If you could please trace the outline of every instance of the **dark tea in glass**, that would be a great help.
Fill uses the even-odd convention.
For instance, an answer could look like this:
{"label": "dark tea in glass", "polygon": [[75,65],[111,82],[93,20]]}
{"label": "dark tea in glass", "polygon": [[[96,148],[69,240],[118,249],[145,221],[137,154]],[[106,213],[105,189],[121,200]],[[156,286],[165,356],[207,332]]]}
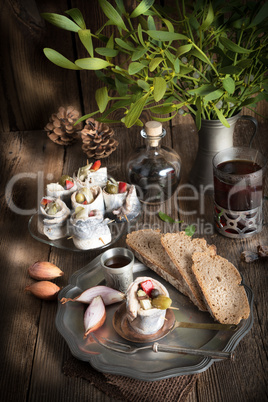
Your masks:
{"label": "dark tea in glass", "polygon": [[263,200],[265,171],[267,161],[260,152],[251,148],[230,148],[218,153],[213,160],[214,184],[214,217],[217,230],[229,237],[245,237],[259,232],[262,227],[262,204]]}

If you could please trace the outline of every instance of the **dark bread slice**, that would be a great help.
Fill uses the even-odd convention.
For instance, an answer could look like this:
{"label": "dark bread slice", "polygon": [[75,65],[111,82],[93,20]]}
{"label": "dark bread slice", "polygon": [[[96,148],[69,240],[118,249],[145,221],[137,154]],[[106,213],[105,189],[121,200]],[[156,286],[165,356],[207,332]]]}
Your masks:
{"label": "dark bread slice", "polygon": [[177,233],[169,233],[163,234],[161,238],[161,242],[168,255],[189,288],[192,297],[189,296],[194,303],[198,306],[200,310],[204,311],[208,310],[203,299],[203,295],[200,289],[197,281],[192,271],[192,256],[194,252],[203,252],[209,255],[216,255],[216,247],[213,245],[208,247],[206,240],[202,238],[200,239],[193,239],[185,234],[185,232],[179,232]]}
{"label": "dark bread slice", "polygon": [[223,324],[238,324],[243,319],[248,319],[250,312],[250,308],[247,296],[244,288],[241,284],[241,278],[240,274],[233,264],[224,258],[218,255],[212,256],[208,254],[200,252],[195,252],[192,257],[194,263],[192,269],[203,294],[205,303],[213,318]]}
{"label": "dark bread slice", "polygon": [[197,307],[201,310],[207,310],[206,307],[197,300],[192,293],[190,288],[182,276],[177,268],[173,263],[166,252],[161,243],[161,235],[160,230],[154,230],[149,229],[143,230],[135,231],[127,235],[126,242],[128,248],[132,250],[137,259],[147,266],[182,293],[190,298]]}

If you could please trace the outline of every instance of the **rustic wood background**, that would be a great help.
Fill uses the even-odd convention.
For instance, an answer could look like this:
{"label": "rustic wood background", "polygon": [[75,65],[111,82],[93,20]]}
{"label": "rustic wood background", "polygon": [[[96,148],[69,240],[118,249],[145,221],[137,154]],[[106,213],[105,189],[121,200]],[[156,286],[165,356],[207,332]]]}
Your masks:
{"label": "rustic wood background", "polygon": [[[51,47],[58,51],[71,60],[82,57],[87,57],[86,51],[77,39],[77,35],[60,29],[44,21],[39,14],[43,12],[53,12],[62,14],[70,8],[77,7],[82,11],[88,28],[95,32],[107,19],[100,8],[97,0],[6,0],[1,2],[0,9],[0,27],[1,31],[0,54],[0,68],[1,72],[0,91],[0,131],[5,132],[43,129],[52,113],[56,112],[60,106],[74,105],[83,114],[89,113],[97,109],[94,94],[100,83],[96,78],[94,72],[66,70],[56,66],[46,59],[43,53],[43,47]],[[267,102],[261,102],[258,106],[256,114],[248,110],[243,111],[256,117],[260,121],[264,120],[259,114],[268,117]],[[135,2],[131,0],[126,1],[132,7]],[[185,123],[185,117],[180,119]],[[175,0],[168,0],[169,3]]]}
{"label": "rustic wood background", "polygon": [[[50,115],[62,105],[75,105],[84,114],[95,109],[94,93],[99,83],[92,72],[78,72],[62,69],[49,62],[43,54],[43,47],[53,47],[72,60],[83,56],[74,34],[59,29],[45,22],[40,16],[40,12],[64,13],[68,8],[79,7],[85,16],[88,27],[94,31],[105,20],[96,0],[1,0],[0,5],[0,68],[1,72],[0,89],[0,132],[1,136],[0,159],[1,182],[0,211],[1,278],[0,283],[0,357],[0,402],[96,401],[109,402],[115,401],[84,380],[65,377],[62,372],[63,363],[71,356],[70,349],[55,327],[56,303],[43,302],[24,292],[24,288],[31,282],[26,269],[35,261],[49,261],[64,269],[65,275],[56,282],[61,287],[67,286],[69,278],[74,272],[83,267],[100,252],[75,253],[50,247],[33,239],[28,230],[28,216],[15,213],[8,204],[12,201],[19,208],[27,210],[37,206],[40,199],[37,193],[36,180],[30,179],[17,182],[10,197],[6,199],[3,194],[10,180],[21,173],[43,172],[45,181],[53,173],[55,178],[71,173],[85,163],[79,143],[65,149],[52,143],[47,137],[43,129]],[[254,293],[254,327],[238,346],[236,362],[218,362],[199,376],[197,383],[187,402],[246,402],[258,402],[267,401],[267,263],[259,260],[251,265],[239,262],[241,252],[245,250],[255,251],[258,244],[267,244],[267,222],[263,232],[254,238],[237,241],[214,235],[206,238],[211,243],[215,243],[222,256],[227,258],[239,267],[246,284],[252,288]],[[186,119],[181,117],[171,123],[163,143],[174,148],[181,155],[183,169],[182,184],[187,181],[197,148],[197,136],[193,124],[188,124]],[[117,174],[118,179],[125,180],[123,169],[129,151],[140,143],[139,128],[127,130],[122,126],[115,131],[121,144],[105,163]],[[212,222],[212,199],[205,200],[205,213],[197,209],[196,200],[189,203],[181,197],[178,205],[181,212],[196,208],[196,214],[189,215],[181,213],[181,218],[186,224],[200,221]],[[259,134],[255,139],[253,145],[268,155],[267,125],[259,115],[246,110],[246,114],[255,115],[260,123]],[[240,123],[235,138],[235,145],[241,145],[249,142],[250,134],[244,121]],[[144,226],[157,227],[167,231],[166,225],[158,219],[156,212],[142,216]],[[258,105],[257,113],[268,115],[267,104],[263,102]],[[172,215],[177,220],[178,209],[173,204]],[[118,241],[117,246],[125,246],[125,236]],[[170,214],[171,207],[167,202],[163,211]],[[267,202],[264,213],[267,221]]]}

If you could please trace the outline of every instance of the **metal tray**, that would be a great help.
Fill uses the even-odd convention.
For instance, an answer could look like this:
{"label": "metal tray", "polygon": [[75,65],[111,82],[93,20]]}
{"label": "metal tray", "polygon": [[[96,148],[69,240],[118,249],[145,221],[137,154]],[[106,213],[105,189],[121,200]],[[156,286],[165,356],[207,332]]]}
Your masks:
{"label": "metal tray", "polygon": [[[92,337],[83,338],[84,333],[83,318],[86,305],[76,302],[70,302],[63,305],[59,302],[56,318],[56,327],[67,343],[73,355],[80,360],[87,361],[98,371],[126,376],[141,380],[152,381],[183,375],[198,373],[205,371],[216,361],[211,358],[163,352],[156,353],[151,350],[141,351],[129,357],[118,352],[108,350],[94,341]],[[178,328],[159,341],[160,343],[178,346],[209,349],[215,351],[234,351],[239,342],[250,330],[253,324],[253,315],[252,311],[253,293],[249,287],[244,285],[249,301],[251,312],[249,318],[241,321],[236,332]],[[199,311],[190,300],[161,278],[156,275],[153,271],[139,262],[134,263],[134,277],[141,276],[149,276],[161,281],[167,288],[172,299],[172,306],[179,307],[179,310],[173,310],[178,321],[200,322],[214,322],[209,313]],[[100,255],[90,263],[71,276],[68,286],[61,290],[59,297],[75,297],[87,288],[100,284],[106,284],[100,266]],[[106,308],[107,317],[104,325],[94,333],[99,337],[104,337],[114,340],[125,342],[115,331],[112,323],[114,314],[120,304],[117,303]]]}

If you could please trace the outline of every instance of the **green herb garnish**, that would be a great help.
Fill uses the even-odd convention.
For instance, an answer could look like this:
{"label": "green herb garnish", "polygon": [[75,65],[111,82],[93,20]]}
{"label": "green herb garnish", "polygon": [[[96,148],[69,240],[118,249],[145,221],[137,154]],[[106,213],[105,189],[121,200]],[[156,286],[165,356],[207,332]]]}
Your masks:
{"label": "green herb garnish", "polygon": [[[160,211],[159,211],[158,215],[161,220],[167,223],[183,223],[183,221],[179,221],[174,219],[170,216]],[[196,230],[195,225],[191,224],[193,225],[188,225],[185,230],[185,234],[188,236],[192,237]]]}

